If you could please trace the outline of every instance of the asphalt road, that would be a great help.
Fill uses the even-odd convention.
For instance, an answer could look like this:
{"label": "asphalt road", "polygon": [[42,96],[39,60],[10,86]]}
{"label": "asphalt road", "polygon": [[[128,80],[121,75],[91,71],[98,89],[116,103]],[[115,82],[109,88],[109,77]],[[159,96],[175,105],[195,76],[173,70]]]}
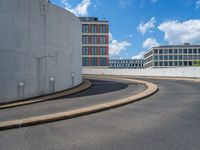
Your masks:
{"label": "asphalt road", "polygon": [[67,111],[94,105],[115,100],[129,96],[140,92],[145,90],[147,88],[143,85],[138,84],[140,85],[135,84],[125,81],[118,81],[110,79],[106,79],[102,80],[91,80],[92,84],[92,87],[82,92],[50,101],[46,101],[41,103],[37,103],[29,105],[25,105],[23,106],[0,110],[0,121],[6,121],[16,119],[21,119],[29,117],[43,115]]}
{"label": "asphalt road", "polygon": [[155,80],[145,79],[155,83],[158,85],[160,90],[154,95],[138,102],[114,109],[77,118],[40,125],[23,128],[4,131],[0,131],[0,150],[35,150],[45,150],[108,150],[169,150],[200,150],[200,84],[183,81],[175,81]]}

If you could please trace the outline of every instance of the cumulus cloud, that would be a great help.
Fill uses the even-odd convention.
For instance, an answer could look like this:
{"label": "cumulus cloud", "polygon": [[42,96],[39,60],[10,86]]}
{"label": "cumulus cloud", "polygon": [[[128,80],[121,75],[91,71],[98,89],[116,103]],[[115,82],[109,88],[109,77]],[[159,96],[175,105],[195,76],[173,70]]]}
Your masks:
{"label": "cumulus cloud", "polygon": [[113,56],[115,56],[119,55],[122,50],[125,50],[128,46],[132,46],[130,45],[132,44],[127,41],[121,41],[121,42],[113,38],[112,34],[110,32],[109,34],[109,41],[110,39],[109,48],[109,54]]}
{"label": "cumulus cloud", "polygon": [[82,0],[82,2],[78,4],[73,8],[72,7],[69,3],[69,0],[61,0],[61,2],[65,5],[65,9],[66,9],[71,12],[77,16],[88,16],[88,9],[91,4],[91,1],[89,0]]}
{"label": "cumulus cloud", "polygon": [[132,56],[131,60],[132,59],[143,59],[144,57],[145,51],[142,51],[137,55]]}
{"label": "cumulus cloud", "polygon": [[158,26],[158,28],[159,30],[164,32],[164,39],[170,43],[171,44],[177,44],[188,43],[199,44],[200,42],[200,19],[195,19],[197,20],[189,20],[184,22],[174,21],[170,21],[164,22]]}
{"label": "cumulus cloud", "polygon": [[196,0],[196,9],[199,9],[200,7],[200,0]]}
{"label": "cumulus cloud", "polygon": [[146,23],[140,23],[138,27],[137,26],[137,30],[143,34],[143,35],[149,30],[153,28],[155,28],[155,22],[156,24],[155,17],[153,17]]}
{"label": "cumulus cloud", "polygon": [[143,46],[143,48],[149,49],[153,47],[159,46],[159,44],[156,40],[155,38],[148,38],[144,41]]}

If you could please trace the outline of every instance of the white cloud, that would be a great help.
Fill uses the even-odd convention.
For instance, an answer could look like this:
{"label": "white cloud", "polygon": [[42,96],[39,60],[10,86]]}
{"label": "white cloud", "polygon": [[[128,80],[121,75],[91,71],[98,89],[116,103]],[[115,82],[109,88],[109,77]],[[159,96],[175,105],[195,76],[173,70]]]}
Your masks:
{"label": "white cloud", "polygon": [[174,21],[170,21],[164,22],[158,26],[158,29],[164,32],[164,39],[170,43],[171,44],[177,44],[188,43],[199,44],[200,42],[200,19],[196,19],[198,20],[189,20],[184,22]]}
{"label": "white cloud", "polygon": [[127,41],[123,41],[119,42],[118,40],[114,39],[111,33],[109,33],[109,38],[110,42],[109,47],[109,54],[113,56],[115,56],[119,55],[122,50],[125,50],[128,46],[132,46],[130,45],[132,44]]}
{"label": "white cloud", "polygon": [[145,51],[141,51],[138,55],[132,56],[131,60],[132,59],[143,59],[144,57]]}
{"label": "white cloud", "polygon": [[153,47],[159,46],[159,44],[156,40],[155,38],[148,38],[144,41],[143,46],[143,48],[149,49]]}
{"label": "white cloud", "polygon": [[143,35],[149,30],[155,27],[155,22],[156,24],[155,17],[153,17],[146,23],[140,23],[138,27],[137,26],[137,30],[143,34]]}
{"label": "white cloud", "polygon": [[78,4],[73,8],[72,7],[69,3],[69,0],[61,0],[61,2],[65,5],[65,9],[66,9],[71,12],[77,16],[88,16],[88,9],[91,3],[90,0],[82,0],[82,2]]}
{"label": "white cloud", "polygon": [[199,9],[200,7],[200,0],[196,0],[196,9]]}

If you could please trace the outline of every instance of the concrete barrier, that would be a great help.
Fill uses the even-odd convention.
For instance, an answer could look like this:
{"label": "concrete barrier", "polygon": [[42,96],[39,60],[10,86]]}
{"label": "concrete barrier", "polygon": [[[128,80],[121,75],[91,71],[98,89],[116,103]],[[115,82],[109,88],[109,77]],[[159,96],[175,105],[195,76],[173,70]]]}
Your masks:
{"label": "concrete barrier", "polygon": [[9,102],[15,100],[38,96],[64,90],[79,85],[82,81],[82,71],[81,48],[81,23],[78,18],[68,11],[53,5],[46,0],[0,0],[0,103]]}
{"label": "concrete barrier", "polygon": [[182,68],[172,68],[148,69],[103,69],[85,68],[83,70],[83,74],[94,74],[103,75],[101,74],[110,75],[127,75],[144,76],[154,76],[171,77],[185,77],[200,78],[200,67],[186,67]]}

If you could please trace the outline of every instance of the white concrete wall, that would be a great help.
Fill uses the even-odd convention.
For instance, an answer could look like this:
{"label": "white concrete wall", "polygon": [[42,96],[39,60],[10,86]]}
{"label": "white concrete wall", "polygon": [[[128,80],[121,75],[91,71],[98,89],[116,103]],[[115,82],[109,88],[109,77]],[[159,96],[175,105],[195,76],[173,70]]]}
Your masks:
{"label": "white concrete wall", "polygon": [[200,67],[187,67],[183,68],[172,68],[154,69],[94,69],[84,68],[83,70],[83,74],[97,74],[114,75],[127,75],[144,76],[153,76],[176,77],[191,77],[200,78]]}
{"label": "white concrete wall", "polygon": [[[70,88],[79,84],[82,82],[82,71],[81,48],[81,23],[79,19],[69,12],[53,5],[47,2],[47,0],[0,0],[0,103],[20,99],[46,94]],[[49,81],[52,76],[55,80],[53,82]],[[24,82],[24,86],[20,87],[19,83]],[[75,77],[71,77],[73,73]]]}

